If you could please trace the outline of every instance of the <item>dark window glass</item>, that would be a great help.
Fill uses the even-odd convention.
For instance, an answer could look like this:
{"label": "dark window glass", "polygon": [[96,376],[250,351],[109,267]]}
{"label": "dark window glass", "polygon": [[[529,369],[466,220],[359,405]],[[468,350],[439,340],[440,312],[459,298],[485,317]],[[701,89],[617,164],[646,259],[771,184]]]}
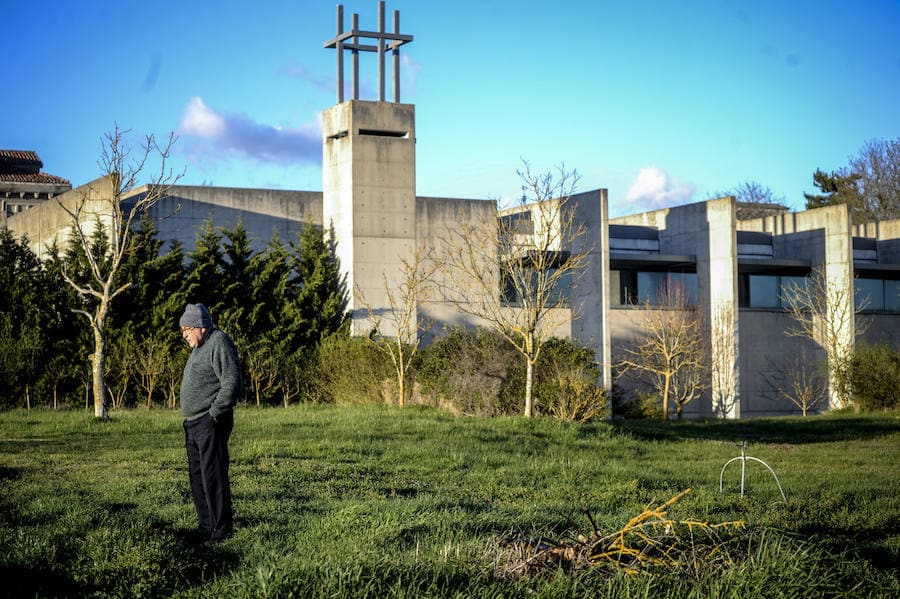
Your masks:
{"label": "dark window glass", "polygon": [[681,295],[691,304],[696,304],[697,296],[697,273],[641,271],[621,270],[622,271],[611,270],[610,275],[610,292],[611,306],[621,306],[642,304],[659,305],[667,303],[669,293],[677,293]]}
{"label": "dark window glass", "polygon": [[638,303],[638,281],[637,272],[633,271],[620,271],[620,305],[634,305]]}
{"label": "dark window glass", "polygon": [[779,277],[767,275],[749,275],[749,306],[755,308],[779,308],[781,305],[779,294]]}
{"label": "dark window glass", "polygon": [[786,307],[790,305],[786,298],[796,295],[798,292],[803,293],[806,289],[808,284],[809,278],[805,276],[780,276],[780,294],[781,306]]}
{"label": "dark window glass", "polygon": [[[524,282],[520,283],[525,289],[517,289],[513,279],[506,272],[502,273],[502,303],[509,305],[523,305],[523,298],[520,292],[530,293],[534,297],[538,284],[538,272],[532,270],[530,283]],[[548,304],[552,305],[561,304],[567,306],[572,282],[571,272],[566,272],[557,280],[556,284],[546,298]],[[548,277],[554,276],[556,269],[552,269],[543,276]]]}
{"label": "dark window glass", "polygon": [[665,293],[666,273],[652,272],[638,272],[637,277],[638,299],[639,303],[649,303],[653,305],[661,303],[665,298]]}
{"label": "dark window glass", "polygon": [[896,280],[884,280],[884,309],[889,311],[900,312],[900,281]]}
{"label": "dark window glass", "polygon": [[683,295],[689,304],[696,305],[697,301],[697,277],[696,273],[669,273],[668,282],[668,291],[675,292]]}
{"label": "dark window glass", "polygon": [[879,279],[854,279],[855,305],[857,310],[874,311],[879,311],[884,310],[884,281]]}

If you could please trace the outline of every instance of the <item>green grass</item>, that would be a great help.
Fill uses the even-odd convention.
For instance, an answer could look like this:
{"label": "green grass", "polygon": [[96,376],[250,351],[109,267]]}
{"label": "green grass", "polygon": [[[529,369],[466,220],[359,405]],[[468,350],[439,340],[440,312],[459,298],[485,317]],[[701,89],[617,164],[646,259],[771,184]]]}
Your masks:
{"label": "green grass", "polygon": [[[660,597],[791,597],[898,596],[900,551],[900,419],[895,415],[873,416],[846,415],[742,421],[616,422],[577,425],[550,420],[455,418],[434,410],[362,407],[299,406],[287,409],[238,409],[231,446],[236,535],[225,543],[205,546],[192,537],[195,517],[189,497],[180,417],[167,411],[116,412],[108,421],[97,421],[85,413],[5,412],[0,419],[0,596],[342,597]],[[650,504],[658,505],[687,488],[694,490],[669,511],[674,518],[719,522],[743,519],[749,525],[738,541],[742,558],[726,569],[692,575],[683,570],[611,575],[609,571],[553,572],[516,580],[495,575],[499,538],[512,535],[565,539],[576,532],[591,533],[588,510],[601,532],[614,532]],[[725,492],[719,493],[719,473],[727,460],[740,454],[735,442],[749,441],[749,454],[764,460],[777,471],[788,497],[784,503],[769,472],[751,462],[745,498],[739,495],[739,463],[728,467]]]}

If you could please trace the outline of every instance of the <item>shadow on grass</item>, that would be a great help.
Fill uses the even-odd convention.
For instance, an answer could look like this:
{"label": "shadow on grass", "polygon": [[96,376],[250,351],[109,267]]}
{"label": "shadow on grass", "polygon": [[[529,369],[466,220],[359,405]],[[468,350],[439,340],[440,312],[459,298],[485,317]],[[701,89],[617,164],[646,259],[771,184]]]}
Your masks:
{"label": "shadow on grass", "polygon": [[0,466],[0,481],[7,480],[14,480],[20,477],[24,469],[19,468],[11,467]]}
{"label": "shadow on grass", "polygon": [[74,589],[78,588],[73,580],[64,573],[54,571],[50,565],[36,565],[24,566],[0,565],[0,580],[4,581],[0,596],[5,597],[63,597],[72,596]]}
{"label": "shadow on grass", "polygon": [[782,443],[799,444],[870,439],[900,432],[900,419],[887,417],[850,417],[828,418],[810,417],[806,418],[791,418],[740,420],[688,420],[667,422],[654,420],[617,420],[610,423],[613,429],[636,438],[655,440],[710,440],[759,443]]}
{"label": "shadow on grass", "polygon": [[[16,505],[0,496],[0,529],[18,530],[17,534],[7,536],[15,541],[14,547],[5,547],[6,554],[0,555],[0,597],[167,596],[181,589],[194,587],[219,576],[226,575],[239,567],[240,555],[227,543],[210,543],[194,530],[176,527],[169,521],[148,515],[138,502],[104,502],[87,491],[70,491],[72,504],[98,508],[82,521],[63,510],[37,516],[21,514]],[[16,469],[4,468],[0,474],[5,479],[16,478]]]}

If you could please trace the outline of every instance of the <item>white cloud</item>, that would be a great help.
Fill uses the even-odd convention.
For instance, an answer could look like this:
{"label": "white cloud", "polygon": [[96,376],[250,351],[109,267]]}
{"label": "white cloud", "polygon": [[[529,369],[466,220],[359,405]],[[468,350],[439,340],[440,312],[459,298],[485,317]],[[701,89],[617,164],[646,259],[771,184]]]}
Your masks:
{"label": "white cloud", "polygon": [[641,169],[631,184],[625,199],[631,210],[651,210],[681,204],[691,200],[695,191],[695,186],[688,182],[684,182],[674,177],[670,177],[667,173],[654,166],[648,166]]}
{"label": "white cloud", "polygon": [[179,123],[179,135],[190,137],[188,152],[193,161],[215,161],[236,157],[250,158],[265,162],[290,163],[320,163],[322,138],[320,120],[292,128],[257,123],[245,114],[218,112],[206,105],[200,97],[192,97],[186,106]]}
{"label": "white cloud", "polygon": [[209,139],[219,138],[224,134],[225,128],[224,119],[206,106],[202,99],[198,97],[192,97],[182,115],[178,131],[183,134],[196,136]]}

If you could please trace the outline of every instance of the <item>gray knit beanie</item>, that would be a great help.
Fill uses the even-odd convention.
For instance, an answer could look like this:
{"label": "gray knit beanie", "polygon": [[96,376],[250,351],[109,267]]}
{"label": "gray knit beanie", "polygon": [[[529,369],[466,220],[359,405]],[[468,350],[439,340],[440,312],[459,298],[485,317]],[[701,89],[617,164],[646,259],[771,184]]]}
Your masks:
{"label": "gray knit beanie", "polygon": [[180,319],[180,327],[212,328],[212,319],[206,307],[201,303],[192,304],[188,303],[183,314]]}

